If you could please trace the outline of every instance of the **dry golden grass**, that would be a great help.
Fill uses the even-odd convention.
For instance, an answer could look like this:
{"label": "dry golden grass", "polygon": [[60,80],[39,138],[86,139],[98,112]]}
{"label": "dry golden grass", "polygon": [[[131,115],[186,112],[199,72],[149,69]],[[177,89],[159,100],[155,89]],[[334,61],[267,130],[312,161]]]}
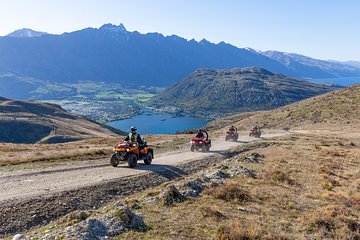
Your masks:
{"label": "dry golden grass", "polygon": [[[325,133],[309,134],[297,134],[293,136],[280,137],[275,140],[282,145],[253,150],[265,156],[263,163],[259,164],[249,163],[240,163],[259,174],[257,178],[236,178],[229,181],[223,186],[207,189],[200,198],[176,204],[172,207],[156,206],[145,206],[139,211],[151,229],[144,233],[129,232],[117,238],[119,239],[287,239],[360,239],[360,173],[359,169],[360,159],[360,149],[350,143],[356,139],[360,134],[352,134],[350,139],[345,135],[329,134]],[[324,182],[331,183],[331,190],[323,186]]]}

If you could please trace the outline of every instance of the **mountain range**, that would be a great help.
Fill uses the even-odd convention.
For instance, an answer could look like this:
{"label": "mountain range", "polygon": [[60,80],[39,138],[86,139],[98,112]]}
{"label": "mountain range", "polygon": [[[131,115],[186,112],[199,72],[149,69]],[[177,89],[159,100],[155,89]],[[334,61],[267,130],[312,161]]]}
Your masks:
{"label": "mountain range", "polygon": [[199,69],[187,77],[187,78],[168,88],[152,99],[151,105],[158,108],[173,107],[184,113],[201,117],[214,117],[228,115],[232,113],[272,109],[282,106],[307,98],[334,90],[327,86],[306,81],[300,79],[290,78],[280,74],[275,74],[262,68],[248,67],[244,68],[222,69]]}
{"label": "mountain range", "polygon": [[[327,78],[360,76],[360,68],[355,64],[350,64],[318,60],[299,55],[276,52],[261,52],[245,48],[239,48],[224,42],[214,44],[204,39],[200,41],[188,40],[175,35],[165,36],[159,33],[152,33],[142,34],[136,31],[127,31],[124,25],[106,24],[99,28],[88,28],[59,35],[50,34],[23,29],[0,38],[0,71],[2,75],[7,74],[8,78],[13,80],[12,85],[17,81],[20,86],[25,78],[33,81],[58,82],[97,81],[153,86],[168,86],[183,79],[198,68],[233,68],[253,66],[267,69],[272,72],[294,77],[309,78]],[[10,80],[1,82],[7,84]],[[3,88],[9,88],[4,84]]]}

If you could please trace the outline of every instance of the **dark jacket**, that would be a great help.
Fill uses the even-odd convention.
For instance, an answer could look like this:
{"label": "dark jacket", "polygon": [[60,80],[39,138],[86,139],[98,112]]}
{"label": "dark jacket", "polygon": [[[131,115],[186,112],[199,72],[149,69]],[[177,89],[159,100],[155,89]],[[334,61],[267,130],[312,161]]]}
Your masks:
{"label": "dark jacket", "polygon": [[198,132],[196,136],[194,137],[199,138],[204,138],[204,136],[203,132]]}
{"label": "dark jacket", "polygon": [[143,144],[143,142],[141,138],[140,134],[138,134],[135,132],[133,133],[129,133],[129,135],[124,139],[125,141],[136,142],[140,144]]}

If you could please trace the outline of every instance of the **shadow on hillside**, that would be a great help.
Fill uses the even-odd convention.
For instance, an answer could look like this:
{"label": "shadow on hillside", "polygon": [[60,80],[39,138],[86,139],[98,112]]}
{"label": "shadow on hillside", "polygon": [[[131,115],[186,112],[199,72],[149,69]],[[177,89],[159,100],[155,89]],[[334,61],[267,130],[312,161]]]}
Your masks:
{"label": "shadow on hillside", "polygon": [[[184,171],[175,166],[163,164],[156,164],[146,165],[140,162],[138,162],[138,164],[134,170],[139,171],[150,171],[159,175],[169,180],[170,180],[181,177],[186,175],[188,174]],[[127,163],[126,165],[121,165],[117,167],[119,168],[128,168]]]}

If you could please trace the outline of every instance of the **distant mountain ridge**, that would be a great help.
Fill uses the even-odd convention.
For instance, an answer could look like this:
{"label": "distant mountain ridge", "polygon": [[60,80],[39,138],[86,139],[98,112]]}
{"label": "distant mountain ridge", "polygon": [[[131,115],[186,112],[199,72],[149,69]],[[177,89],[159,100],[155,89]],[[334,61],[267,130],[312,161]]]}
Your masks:
{"label": "distant mountain ridge", "polygon": [[295,67],[284,64],[280,61],[264,55],[251,49],[241,48],[222,42],[215,44],[203,39],[202,41],[188,40],[175,35],[167,36],[157,33],[142,34],[136,31],[130,32],[121,24],[117,26],[110,24],[106,24],[99,28],[88,28],[60,35],[48,34],[43,34],[37,37],[0,37],[0,72],[12,74],[37,80],[56,82],[98,81],[157,86],[168,86],[184,78],[189,74],[199,68],[230,68],[254,66],[264,68],[273,72],[295,77],[323,78],[354,75],[360,76],[360,68],[356,68],[349,65],[348,69],[341,69],[333,68],[329,64],[329,69],[325,70],[320,66]]}
{"label": "distant mountain ridge", "polygon": [[359,67],[354,64],[344,62],[320,60],[308,57],[303,55],[292,53],[288,53],[276,51],[265,51],[260,53],[282,64],[292,71],[302,74],[301,78],[326,78],[349,77],[353,77],[358,76],[359,71]]}
{"label": "distant mountain ridge", "polygon": [[355,67],[360,68],[360,62],[358,61],[346,61],[348,62],[344,62],[347,64]]}
{"label": "distant mountain ridge", "polygon": [[152,101],[152,105],[160,108],[169,107],[175,107],[187,114],[205,117],[214,116],[222,116],[238,112],[246,112],[271,109],[289,104],[300,100],[334,90],[327,86],[313,83],[303,80],[290,78],[280,74],[275,74],[262,68],[250,67],[245,68],[223,69],[199,69],[180,82],[168,88],[157,96]]}

